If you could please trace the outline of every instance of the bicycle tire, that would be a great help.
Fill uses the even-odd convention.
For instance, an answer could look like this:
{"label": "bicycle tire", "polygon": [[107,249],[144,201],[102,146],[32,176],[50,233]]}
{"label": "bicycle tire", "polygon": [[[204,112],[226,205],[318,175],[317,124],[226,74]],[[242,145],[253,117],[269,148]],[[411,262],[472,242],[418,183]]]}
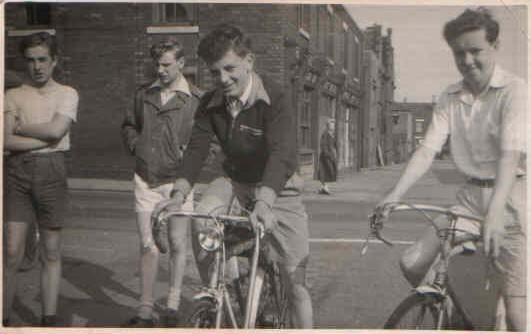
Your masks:
{"label": "bicycle tire", "polygon": [[437,329],[437,321],[440,309],[441,301],[438,301],[431,297],[425,295],[415,294],[411,294],[402,301],[395,309],[384,325],[384,329],[419,329],[424,330]]}
{"label": "bicycle tire", "polygon": [[277,267],[272,264],[267,271],[267,278],[262,291],[261,301],[262,301],[257,320],[257,328],[265,328],[280,329],[287,328],[287,320],[288,306],[287,295]]}
{"label": "bicycle tire", "polygon": [[217,308],[213,300],[209,299],[201,299],[197,301],[189,318],[188,323],[194,328],[216,328],[216,310]]}
{"label": "bicycle tire", "polygon": [[32,270],[36,266],[39,261],[40,255],[40,249],[39,245],[40,241],[40,235],[37,226],[33,225],[28,229],[26,237],[26,241],[25,245],[24,256],[18,270],[20,272],[26,272]]}

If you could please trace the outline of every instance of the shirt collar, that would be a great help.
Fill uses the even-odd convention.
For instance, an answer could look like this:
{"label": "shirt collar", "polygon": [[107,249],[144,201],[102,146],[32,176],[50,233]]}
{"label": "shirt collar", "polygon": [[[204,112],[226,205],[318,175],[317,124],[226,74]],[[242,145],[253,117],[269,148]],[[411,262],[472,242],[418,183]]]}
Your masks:
{"label": "shirt collar", "polygon": [[[259,75],[252,71],[249,83],[240,99],[243,103],[244,109],[252,107],[258,100],[263,100],[266,104],[271,105],[270,98],[263,84],[262,80]],[[207,108],[214,107],[223,106],[225,98],[222,89],[217,88],[213,94],[213,96],[208,105]]]}
{"label": "shirt collar", "polygon": [[[181,76],[179,80],[176,80],[171,83],[169,87],[169,91],[177,92],[181,92],[189,96],[191,96],[190,88],[188,83],[184,76]],[[150,88],[158,88],[162,89],[162,85],[159,78],[152,84],[151,84]]]}
{"label": "shirt collar", "polygon": [[249,99],[253,85],[253,75],[250,75],[249,78],[248,83],[243,93],[239,98],[242,104],[242,106],[245,106]]}
{"label": "shirt collar", "polygon": [[[489,82],[489,87],[498,88],[504,87],[509,83],[510,79],[505,70],[496,64]],[[460,93],[466,89],[463,80],[450,86],[448,90],[449,93],[452,94]]]}

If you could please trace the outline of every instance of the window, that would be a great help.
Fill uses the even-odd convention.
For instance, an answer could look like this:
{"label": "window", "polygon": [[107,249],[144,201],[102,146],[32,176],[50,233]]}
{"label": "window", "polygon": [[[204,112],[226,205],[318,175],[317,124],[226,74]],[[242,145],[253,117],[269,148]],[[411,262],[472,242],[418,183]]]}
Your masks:
{"label": "window", "polygon": [[311,148],[311,90],[306,87],[303,91],[301,111],[299,120],[300,132],[300,147],[305,148]]}
{"label": "window", "polygon": [[170,23],[177,24],[190,25],[195,24],[196,18],[195,20],[196,13],[194,4],[163,3],[153,4],[153,19],[155,23],[166,24]]}
{"label": "window", "polygon": [[310,33],[311,21],[311,6],[309,5],[298,5],[298,28],[303,29],[305,33]]}
{"label": "window", "polygon": [[424,129],[424,119],[417,118],[415,121],[415,133],[423,133]]}
{"label": "window", "polygon": [[318,48],[319,52],[322,52],[322,54],[326,54],[326,50],[327,46],[326,41],[327,41],[327,37],[328,21],[329,15],[326,11],[325,6],[320,6],[319,9],[317,23],[317,32]]}
{"label": "window", "polygon": [[327,17],[328,26],[327,31],[328,32],[326,40],[326,56],[332,60],[334,60],[335,54],[334,50],[335,46],[335,19],[333,13],[328,12]]}
{"label": "window", "polygon": [[51,22],[51,8],[50,4],[44,3],[26,3],[26,17],[28,25],[49,25]]}
{"label": "window", "polygon": [[343,49],[343,56],[344,60],[343,67],[344,68],[350,73],[351,68],[350,63],[351,63],[349,51],[349,31],[347,28],[343,33],[344,48]]}
{"label": "window", "polygon": [[352,58],[353,64],[353,70],[355,77],[359,79],[360,77],[361,66],[360,61],[360,52],[361,52],[360,48],[359,41],[356,35],[354,35],[353,44],[352,42],[353,48],[353,60]]}

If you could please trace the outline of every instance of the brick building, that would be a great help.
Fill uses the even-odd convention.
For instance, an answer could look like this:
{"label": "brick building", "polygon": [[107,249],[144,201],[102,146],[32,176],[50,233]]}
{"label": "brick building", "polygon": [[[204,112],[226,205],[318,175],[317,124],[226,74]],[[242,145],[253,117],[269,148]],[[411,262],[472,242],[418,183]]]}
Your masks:
{"label": "brick building", "polygon": [[[402,103],[395,102],[392,107],[393,118],[394,117],[398,116],[403,117],[402,115],[409,114],[411,119],[413,130],[411,134],[411,139],[407,138],[413,143],[413,150],[422,142],[428,127],[431,121],[435,104],[435,97],[432,102],[400,102]],[[443,147],[441,152],[438,156],[438,158],[446,158],[450,152],[448,141]]]}
{"label": "brick building", "polygon": [[205,67],[195,54],[199,39],[218,23],[233,23],[243,28],[253,39],[253,48],[257,56],[257,70],[281,83],[297,112],[299,159],[301,172],[309,177],[313,176],[318,155],[320,135],[324,128],[327,116],[336,118],[340,168],[358,168],[361,164],[360,126],[362,86],[362,58],[364,35],[342,5],[254,4],[110,3],[29,3],[8,3],[5,7],[6,39],[6,68],[17,73],[23,73],[23,64],[17,54],[16,48],[21,37],[38,30],[46,30],[56,35],[61,47],[61,58],[57,73],[57,80],[76,88],[80,94],[79,119],[72,132],[71,173],[73,177],[129,179],[132,173],[133,159],[127,155],[121,143],[120,130],[124,110],[132,107],[132,98],[135,88],[154,79],[149,52],[150,45],[171,35],[177,37],[187,50],[185,76],[204,89],[211,88],[211,80]]}
{"label": "brick building", "polygon": [[361,151],[363,155],[361,161],[362,167],[371,168],[379,165],[383,165],[394,160],[392,156],[393,152],[392,131],[391,106],[394,100],[395,79],[394,74],[394,50],[392,44],[392,30],[387,28],[387,35],[383,35],[381,26],[376,24],[365,29],[365,43],[363,67],[363,85],[364,89],[363,110],[361,117]]}
{"label": "brick building", "polygon": [[415,145],[418,145],[423,139],[428,126],[431,122],[432,115],[435,104],[433,103],[407,102],[395,102],[392,107],[392,113],[401,113],[406,112],[411,113],[414,121],[414,137]]}

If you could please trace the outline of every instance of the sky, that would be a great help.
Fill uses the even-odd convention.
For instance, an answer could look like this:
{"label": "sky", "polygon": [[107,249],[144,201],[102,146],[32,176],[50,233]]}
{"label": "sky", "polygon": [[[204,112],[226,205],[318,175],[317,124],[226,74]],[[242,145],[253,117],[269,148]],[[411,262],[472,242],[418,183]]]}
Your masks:
{"label": "sky", "polygon": [[[384,34],[388,28],[392,28],[392,41],[394,49],[395,63],[395,101],[422,102],[431,102],[434,95],[438,96],[446,86],[461,79],[460,75],[456,68],[451,52],[442,36],[442,30],[445,23],[459,15],[467,7],[453,6],[418,6],[380,6],[354,5],[345,5],[359,27],[363,29],[376,23],[382,25]],[[529,40],[527,36],[527,12],[524,6],[490,6],[489,8],[500,23],[500,48],[497,55],[498,62],[501,66],[523,78],[527,79],[527,44]]]}

